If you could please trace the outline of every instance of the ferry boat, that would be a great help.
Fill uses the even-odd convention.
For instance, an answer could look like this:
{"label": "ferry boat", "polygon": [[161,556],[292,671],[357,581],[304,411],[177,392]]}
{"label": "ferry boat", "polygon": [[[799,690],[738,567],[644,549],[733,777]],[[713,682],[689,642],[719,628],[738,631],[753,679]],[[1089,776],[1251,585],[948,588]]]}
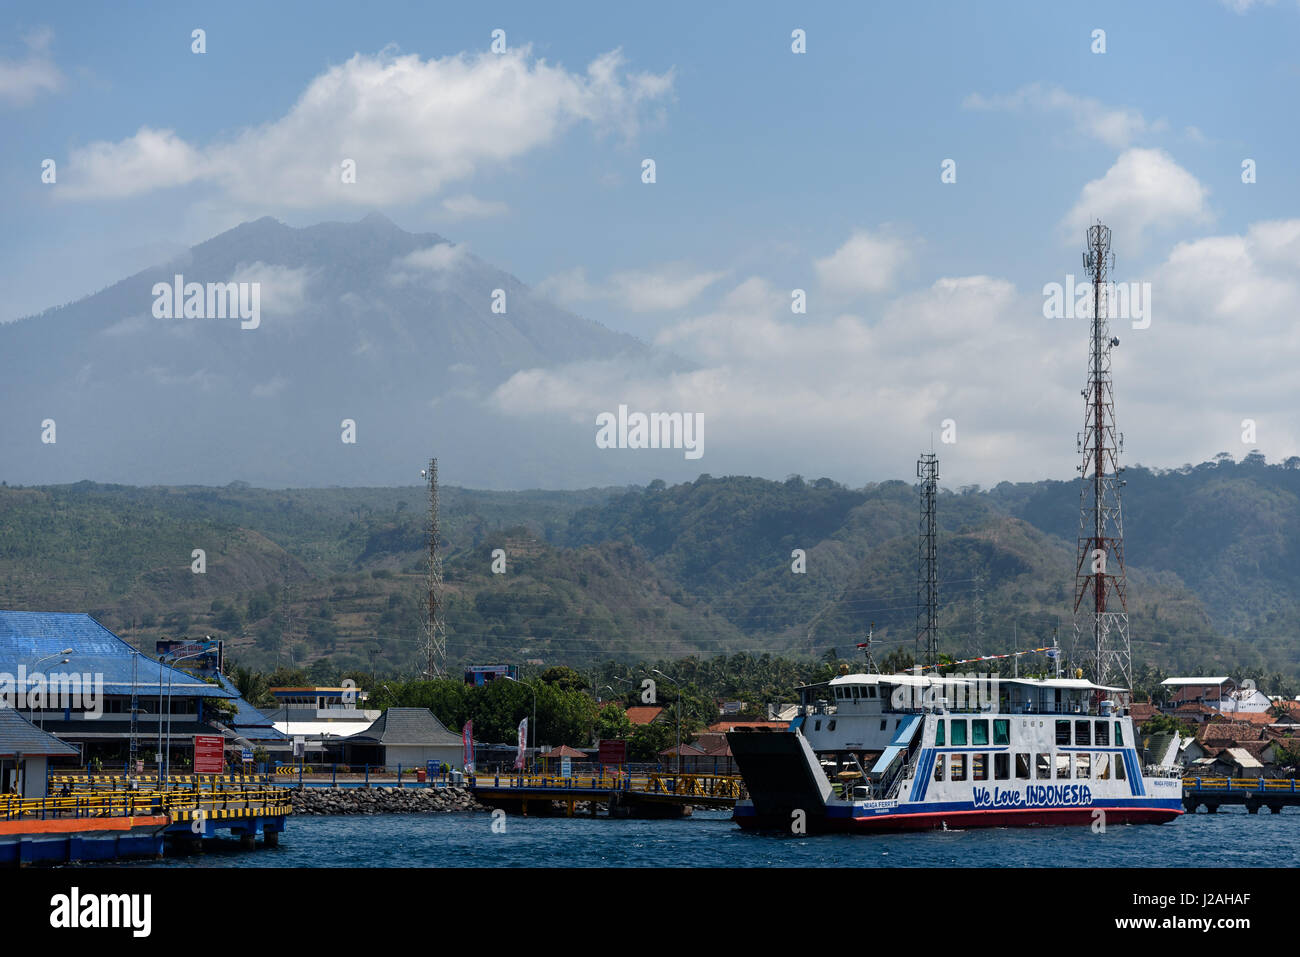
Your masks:
{"label": "ferry boat", "polygon": [[802,705],[786,731],[732,731],[726,737],[750,795],[735,806],[734,821],[745,829],[778,829],[793,833],[862,832],[1021,826],[1165,823],[1183,814],[1181,773],[1175,768],[1142,767],[1138,738],[1122,703],[1125,690],[1097,685],[1081,678],[1048,678],[849,674],[799,689]]}

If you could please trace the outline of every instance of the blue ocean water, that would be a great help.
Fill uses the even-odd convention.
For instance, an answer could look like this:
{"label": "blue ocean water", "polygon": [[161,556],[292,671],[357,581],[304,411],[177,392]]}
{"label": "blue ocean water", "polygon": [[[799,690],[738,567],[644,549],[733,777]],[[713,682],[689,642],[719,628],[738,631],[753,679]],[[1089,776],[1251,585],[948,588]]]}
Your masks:
{"label": "blue ocean water", "polygon": [[657,866],[718,867],[875,867],[1083,867],[1198,867],[1217,868],[1286,867],[1300,865],[1300,812],[1291,808],[1279,814],[1248,815],[1243,808],[1223,808],[1216,814],[1185,815],[1171,824],[1111,827],[1101,834],[1087,828],[991,829],[868,836],[809,836],[758,835],[742,832],[729,820],[729,812],[698,812],[689,819],[664,821],[508,816],[504,833],[494,833],[487,813],[290,818],[279,847],[240,851],[235,841],[223,841],[205,854],[182,854],[170,849],[165,860],[127,865],[146,868],[225,867],[634,867]]}

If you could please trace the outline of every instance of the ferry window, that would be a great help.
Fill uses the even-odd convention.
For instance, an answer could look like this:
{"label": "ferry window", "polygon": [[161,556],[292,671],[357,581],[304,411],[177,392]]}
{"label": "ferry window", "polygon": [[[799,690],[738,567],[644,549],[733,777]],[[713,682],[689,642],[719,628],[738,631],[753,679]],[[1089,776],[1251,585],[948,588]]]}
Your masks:
{"label": "ferry window", "polygon": [[954,754],[950,756],[951,778],[952,781],[964,781],[966,777],[965,755],[959,754]]}
{"label": "ferry window", "polygon": [[1035,778],[1039,780],[1047,780],[1051,778],[1050,754],[1046,753],[1038,753],[1036,757],[1036,765]]}
{"label": "ferry window", "polygon": [[935,762],[934,777],[934,781],[941,782],[944,780],[945,755],[938,755]]}
{"label": "ferry window", "polygon": [[1110,780],[1110,754],[1102,753],[1096,756],[1096,777],[1101,780]]}
{"label": "ferry window", "polygon": [[985,718],[971,721],[971,741],[972,745],[981,746],[987,746],[989,742],[988,737],[988,722]]}
{"label": "ferry window", "polygon": [[871,686],[868,690],[869,690],[869,695],[872,699],[877,697],[877,689],[875,686]]}
{"label": "ferry window", "polygon": [[1113,763],[1116,780],[1122,781],[1125,780],[1125,765],[1121,755],[1116,755]]}
{"label": "ferry window", "polygon": [[993,743],[995,746],[1004,745],[1009,745],[1009,719],[995,719],[993,722]]}
{"label": "ferry window", "polygon": [[1031,776],[1030,771],[1030,753],[1016,753],[1016,778],[1022,780],[1029,780]]}
{"label": "ferry window", "polygon": [[1122,730],[1122,726],[1119,722],[1115,722],[1115,736],[1114,734],[1115,745],[1121,747],[1124,745]]}
{"label": "ferry window", "polygon": [[972,780],[983,781],[988,779],[988,768],[987,755],[983,754],[973,754],[971,757],[972,773]]}
{"label": "ferry window", "polygon": [[937,719],[936,724],[935,737],[934,746],[944,746],[946,743],[946,722],[942,719]]}
{"label": "ferry window", "polygon": [[994,754],[994,776],[996,780],[1008,780],[1010,777],[1010,755],[1006,752]]}
{"label": "ferry window", "polygon": [[1091,776],[1091,755],[1087,754],[1077,754],[1075,757],[1075,777],[1079,779],[1089,779]]}
{"label": "ferry window", "polygon": [[1055,780],[1067,779],[1070,777],[1070,755],[1066,754],[1057,754],[1055,760]]}
{"label": "ferry window", "polygon": [[1070,722],[1067,720],[1057,720],[1055,732],[1056,736],[1056,744],[1068,746],[1071,742],[1070,737]]}
{"label": "ferry window", "polygon": [[828,725],[828,731],[836,731],[836,720],[832,719]]}
{"label": "ferry window", "polygon": [[821,720],[819,719],[815,721],[814,730],[817,731],[821,731]]}
{"label": "ferry window", "polygon": [[1091,734],[1092,722],[1088,720],[1079,720],[1075,722],[1075,745],[1087,746],[1091,744]]}
{"label": "ferry window", "polygon": [[880,725],[880,730],[885,731],[887,727],[887,719],[882,719]]}
{"label": "ferry window", "polygon": [[966,719],[953,719],[951,722],[951,742],[952,746],[965,746],[967,743],[967,723]]}
{"label": "ferry window", "polygon": [[1099,746],[1109,746],[1109,733],[1110,723],[1104,722],[1097,722],[1095,729],[1095,744]]}

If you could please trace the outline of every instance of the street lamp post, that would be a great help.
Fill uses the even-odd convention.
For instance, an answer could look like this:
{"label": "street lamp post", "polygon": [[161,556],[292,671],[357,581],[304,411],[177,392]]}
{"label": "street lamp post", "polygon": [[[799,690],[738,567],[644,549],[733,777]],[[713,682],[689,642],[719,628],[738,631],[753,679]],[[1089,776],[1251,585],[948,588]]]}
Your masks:
{"label": "street lamp post", "polygon": [[515,683],[523,684],[529,690],[533,697],[533,706],[532,723],[529,736],[532,741],[532,746],[535,751],[536,741],[536,691],[529,685],[519,681],[520,680],[504,674],[500,676]]}
{"label": "street lamp post", "polygon": [[680,778],[682,771],[681,765],[682,763],[681,744],[680,725],[680,710],[681,686],[679,682],[658,669],[652,669],[653,673],[658,674],[670,681],[679,689],[675,702],[676,734],[677,743],[676,747],[677,757],[677,773]]}
{"label": "street lamp post", "polygon": [[[174,673],[174,667],[169,667],[168,673],[167,692],[166,736],[165,743],[163,780],[164,784],[169,780],[170,770],[170,749],[172,681],[172,677]],[[173,658],[173,666],[180,661],[208,653],[206,649]]]}
{"label": "street lamp post", "polygon": [[[68,663],[68,657],[74,653],[73,649],[69,648],[56,653],[41,658],[35,661],[33,667],[33,674],[42,662],[56,658],[63,657],[61,663]],[[29,699],[29,721],[34,715],[34,709]],[[43,728],[43,712],[38,724]],[[45,708],[41,709],[44,713]],[[48,688],[48,681],[46,685]]]}

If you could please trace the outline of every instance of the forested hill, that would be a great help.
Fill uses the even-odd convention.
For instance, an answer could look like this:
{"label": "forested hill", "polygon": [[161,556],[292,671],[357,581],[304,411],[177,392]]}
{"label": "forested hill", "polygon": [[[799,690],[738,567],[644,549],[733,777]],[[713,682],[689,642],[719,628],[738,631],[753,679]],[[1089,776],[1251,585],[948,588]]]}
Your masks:
{"label": "forested hill", "polygon": [[[848,657],[873,623],[879,655],[913,648],[916,617],[917,489],[900,481],[852,489],[827,480],[703,476],[688,484],[577,491],[482,492],[445,487],[442,498],[449,655],[456,663],[530,660],[581,666],[596,660],[656,658],[740,650]],[[185,633],[221,635],[244,663],[354,668],[414,669],[417,659],[427,503],[423,488],[261,490],[239,484],[222,488],[80,485],[0,489],[0,607],[85,611],[150,649],[155,638]],[[1171,471],[1128,469],[1124,508],[1134,655],[1166,669],[1300,674],[1300,459],[1270,466],[1257,454],[1235,463],[1226,453],[1215,462]],[[1050,481],[942,491],[939,503],[942,650],[959,657],[1049,645],[1054,631],[1070,647],[1079,483]],[[193,571],[195,548],[205,551],[204,572]]]}

